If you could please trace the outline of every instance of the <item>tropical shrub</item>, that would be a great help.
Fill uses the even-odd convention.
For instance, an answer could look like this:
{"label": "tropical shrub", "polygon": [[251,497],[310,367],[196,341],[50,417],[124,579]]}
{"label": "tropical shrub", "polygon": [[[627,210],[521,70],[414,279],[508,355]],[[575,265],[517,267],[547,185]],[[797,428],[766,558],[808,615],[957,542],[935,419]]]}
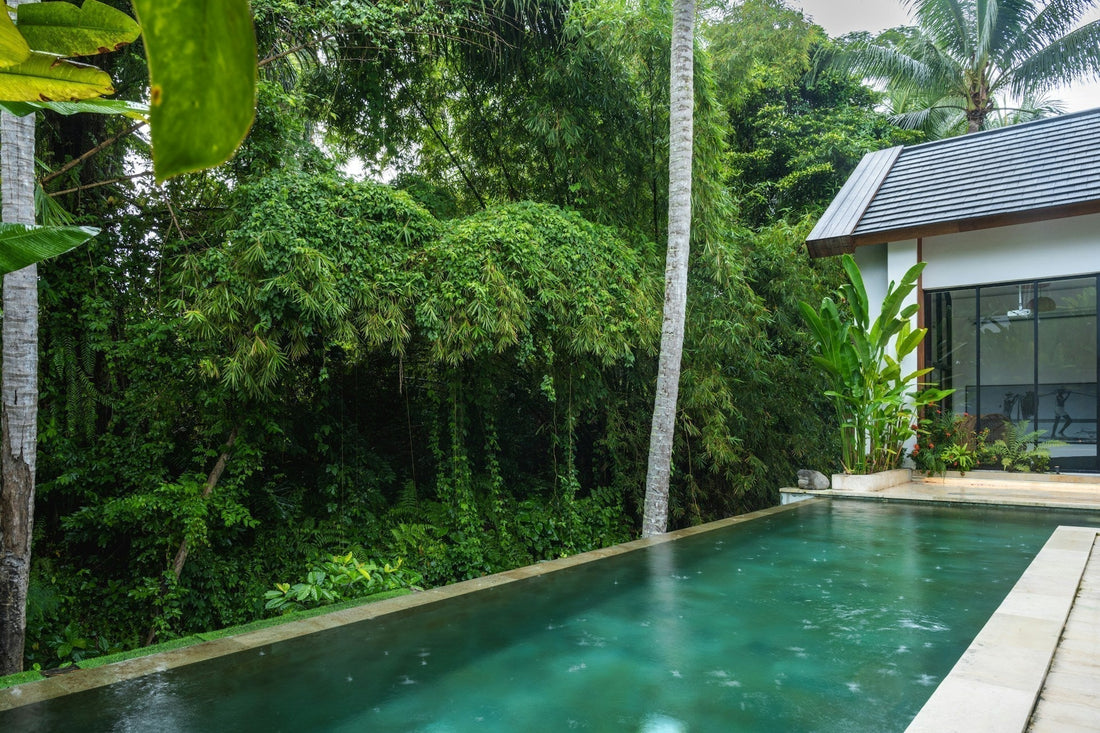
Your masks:
{"label": "tropical shrub", "polygon": [[972,470],[976,464],[977,460],[977,453],[964,444],[951,444],[944,449],[941,453],[941,457],[946,467],[953,468],[961,473]]}
{"label": "tropical shrub", "polygon": [[403,558],[390,562],[358,561],[353,551],[343,555],[335,555],[313,565],[303,580],[292,585],[288,583],[276,583],[274,588],[263,595],[266,600],[265,608],[285,613],[296,610],[329,604],[386,591],[404,588],[416,588],[421,579],[420,574],[403,566]]}
{"label": "tropical shrub", "polygon": [[832,298],[826,296],[816,312],[808,303],[800,302],[799,306],[819,349],[813,361],[826,372],[833,388],[825,393],[831,398],[839,420],[841,433],[842,462],[845,472],[861,474],[897,468],[903,457],[903,445],[914,433],[914,419],[917,411],[952,393],[917,382],[932,369],[924,368],[905,374],[902,370],[902,360],[916,350],[926,334],[927,329],[912,329],[909,319],[919,310],[916,304],[904,305],[905,299],[914,289],[925,263],[918,263],[908,270],[898,284],[890,283],[877,319],[870,321],[870,302],[858,267],[851,255],[843,255],[842,266],[849,280],[837,290],[838,299],[847,304],[849,311],[846,317]]}
{"label": "tropical shrub", "polygon": [[1015,424],[1010,422],[1005,425],[1004,435],[990,444],[981,446],[979,454],[979,462],[983,465],[991,465],[1006,471],[1035,472],[1044,472],[1048,470],[1051,456],[1049,448],[1062,445],[1062,441],[1052,441],[1040,442],[1046,431],[1041,430],[1031,431],[1029,421],[1025,420]]}

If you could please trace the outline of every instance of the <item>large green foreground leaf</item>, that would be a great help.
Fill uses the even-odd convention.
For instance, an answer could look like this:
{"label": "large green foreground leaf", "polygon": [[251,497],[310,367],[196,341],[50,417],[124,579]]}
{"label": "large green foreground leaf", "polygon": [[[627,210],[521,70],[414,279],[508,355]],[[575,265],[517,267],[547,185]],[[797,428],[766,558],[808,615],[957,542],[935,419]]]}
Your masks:
{"label": "large green foreground leaf", "polygon": [[96,67],[65,60],[51,55],[33,52],[27,61],[0,69],[0,101],[75,101],[113,94],[114,90],[109,75]]}
{"label": "large green foreground leaf", "polygon": [[19,32],[5,11],[0,18],[0,66],[7,66],[24,61],[30,54],[30,49],[26,40]]}
{"label": "large green foreground leaf", "polygon": [[140,35],[140,26],[126,14],[97,0],[86,0],[81,8],[65,2],[39,2],[20,5],[17,10],[18,30],[34,50],[66,57],[85,56],[111,52],[131,43]]}
{"label": "large green foreground leaf", "polygon": [[256,44],[248,0],[133,0],[133,6],[143,31],[150,75],[150,105],[154,167],[158,182],[178,174],[215,166],[230,158],[247,134],[253,120],[256,76]]}
{"label": "large green foreground leaf", "polygon": [[148,106],[142,103],[120,100],[90,99],[76,102],[0,102],[0,108],[16,116],[20,117],[42,110],[48,110],[64,115],[70,115],[82,113],[121,115],[137,120],[148,120],[149,114]]}
{"label": "large green foreground leaf", "polygon": [[100,230],[90,227],[43,227],[6,223],[0,223],[0,275],[13,272],[29,265],[64,253],[82,244],[98,234]]}

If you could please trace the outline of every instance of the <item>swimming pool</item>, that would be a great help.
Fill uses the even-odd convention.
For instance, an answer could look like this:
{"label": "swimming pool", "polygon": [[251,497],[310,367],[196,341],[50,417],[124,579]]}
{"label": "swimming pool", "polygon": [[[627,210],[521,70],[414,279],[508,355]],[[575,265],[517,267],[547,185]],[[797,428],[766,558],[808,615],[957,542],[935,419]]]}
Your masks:
{"label": "swimming pool", "polygon": [[902,730],[934,690],[1058,524],[1100,525],[1097,514],[857,502],[827,501],[799,506],[766,517],[380,618],[0,713],[0,730],[247,731],[882,731]]}

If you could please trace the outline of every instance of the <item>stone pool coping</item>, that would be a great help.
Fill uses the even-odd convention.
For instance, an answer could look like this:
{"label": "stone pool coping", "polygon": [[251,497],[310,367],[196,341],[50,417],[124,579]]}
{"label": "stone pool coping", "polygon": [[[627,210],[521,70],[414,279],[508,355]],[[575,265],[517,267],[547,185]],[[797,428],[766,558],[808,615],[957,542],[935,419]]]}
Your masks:
{"label": "stone pool coping", "polygon": [[[1100,532],[1096,527],[1059,526],[1054,532],[1002,603],[908,727],[905,733],[1004,733],[1027,730],[1046,682],[1068,619],[1074,607],[1080,585]],[[1071,726],[1059,728],[1064,731],[1082,729]]]}
{"label": "stone pool coping", "polygon": [[780,488],[781,504],[792,503],[812,497],[824,497],[886,501],[896,500],[961,504],[1008,506],[1100,511],[1100,474],[1049,474],[1011,473],[995,471],[973,471],[962,475],[952,471],[944,475],[913,476],[912,480],[871,488],[843,488],[820,490],[807,490],[796,488]]}
{"label": "stone pool coping", "polygon": [[165,651],[29,682],[0,690],[0,712],[73,693],[80,692],[222,656],[252,649],[312,633],[401,612],[490,588],[547,574],[642,548],[788,511],[795,506],[779,506],[646,538],[498,573],[470,580],[265,628]]}

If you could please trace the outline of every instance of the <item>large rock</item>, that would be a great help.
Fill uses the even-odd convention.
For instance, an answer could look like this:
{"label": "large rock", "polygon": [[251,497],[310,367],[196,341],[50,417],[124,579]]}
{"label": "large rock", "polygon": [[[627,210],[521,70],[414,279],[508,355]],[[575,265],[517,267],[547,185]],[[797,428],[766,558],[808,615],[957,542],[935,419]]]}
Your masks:
{"label": "large rock", "polygon": [[830,479],[819,471],[803,469],[797,472],[798,478],[798,488],[806,490],[826,490],[830,488]]}

